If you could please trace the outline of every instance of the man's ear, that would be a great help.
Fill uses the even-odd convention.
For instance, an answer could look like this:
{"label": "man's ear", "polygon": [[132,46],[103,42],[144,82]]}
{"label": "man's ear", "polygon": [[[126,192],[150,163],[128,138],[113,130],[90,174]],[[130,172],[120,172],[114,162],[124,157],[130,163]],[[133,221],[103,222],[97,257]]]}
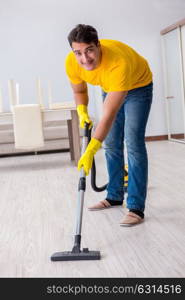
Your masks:
{"label": "man's ear", "polygon": [[102,46],[100,45],[100,41],[98,39],[97,47],[98,47]]}

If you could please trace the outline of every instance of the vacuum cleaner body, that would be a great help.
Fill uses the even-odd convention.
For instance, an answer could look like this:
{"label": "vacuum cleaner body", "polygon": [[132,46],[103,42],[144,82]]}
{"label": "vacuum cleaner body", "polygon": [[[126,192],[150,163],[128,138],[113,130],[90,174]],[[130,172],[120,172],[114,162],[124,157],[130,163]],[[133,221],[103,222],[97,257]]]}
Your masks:
{"label": "vacuum cleaner body", "polygon": [[124,188],[124,192],[127,193],[128,187],[128,165],[125,165],[124,168],[123,184]]}

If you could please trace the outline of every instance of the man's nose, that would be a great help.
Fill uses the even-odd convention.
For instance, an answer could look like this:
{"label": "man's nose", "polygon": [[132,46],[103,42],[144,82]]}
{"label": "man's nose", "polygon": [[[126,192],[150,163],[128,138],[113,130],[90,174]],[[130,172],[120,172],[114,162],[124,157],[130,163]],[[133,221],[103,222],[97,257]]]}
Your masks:
{"label": "man's nose", "polygon": [[85,53],[82,54],[82,59],[83,63],[86,63],[88,59],[88,55]]}

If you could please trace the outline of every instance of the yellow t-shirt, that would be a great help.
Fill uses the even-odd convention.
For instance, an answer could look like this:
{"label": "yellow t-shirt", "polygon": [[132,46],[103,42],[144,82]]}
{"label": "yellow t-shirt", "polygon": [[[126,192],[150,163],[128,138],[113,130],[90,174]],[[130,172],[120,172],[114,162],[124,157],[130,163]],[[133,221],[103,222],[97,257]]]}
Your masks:
{"label": "yellow t-shirt", "polygon": [[78,63],[74,54],[72,50],[67,56],[65,62],[66,72],[70,81],[74,84],[79,84],[84,81],[90,84],[95,85],[99,85],[105,92],[118,91],[127,91],[136,88],[144,86],[152,82],[152,74],[150,70],[149,66],[146,60],[133,49],[127,45],[121,42],[113,40],[102,39],[100,41],[102,52],[102,57],[101,62],[99,66],[93,70],[86,70],[82,67]]}

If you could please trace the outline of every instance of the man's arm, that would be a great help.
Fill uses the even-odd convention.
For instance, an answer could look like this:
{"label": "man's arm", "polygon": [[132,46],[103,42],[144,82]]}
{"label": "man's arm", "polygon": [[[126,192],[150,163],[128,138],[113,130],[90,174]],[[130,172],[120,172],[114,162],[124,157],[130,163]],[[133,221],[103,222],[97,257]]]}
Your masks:
{"label": "man's arm", "polygon": [[88,103],[88,93],[87,86],[86,82],[82,82],[81,84],[77,84],[77,85],[71,83],[71,84],[73,91],[75,101],[77,108],[78,118],[79,116],[80,127],[83,128],[85,127],[85,123],[86,123],[90,124],[88,126],[90,129],[93,125],[93,124],[88,114],[88,107],[87,109]]}
{"label": "man's arm", "polygon": [[118,111],[124,100],[127,94],[127,91],[123,91],[119,92],[109,92],[107,95],[103,105],[103,115],[101,119],[98,124],[93,136],[93,137],[101,142],[104,140],[110,129]]}
{"label": "man's arm", "polygon": [[89,173],[90,168],[91,169],[93,161],[94,156],[101,146],[101,143],[105,138],[107,134],[110,129],[118,111],[125,98],[127,94],[127,92],[110,92],[106,97],[106,98],[103,105],[103,115],[99,123],[98,124],[94,134],[84,153],[81,157],[78,163],[78,170],[79,170],[83,167],[86,177]]}
{"label": "man's arm", "polygon": [[79,84],[75,84],[71,83],[71,85],[73,92],[76,105],[78,105],[82,104],[87,106],[88,104],[88,91],[86,82],[83,82]]}

